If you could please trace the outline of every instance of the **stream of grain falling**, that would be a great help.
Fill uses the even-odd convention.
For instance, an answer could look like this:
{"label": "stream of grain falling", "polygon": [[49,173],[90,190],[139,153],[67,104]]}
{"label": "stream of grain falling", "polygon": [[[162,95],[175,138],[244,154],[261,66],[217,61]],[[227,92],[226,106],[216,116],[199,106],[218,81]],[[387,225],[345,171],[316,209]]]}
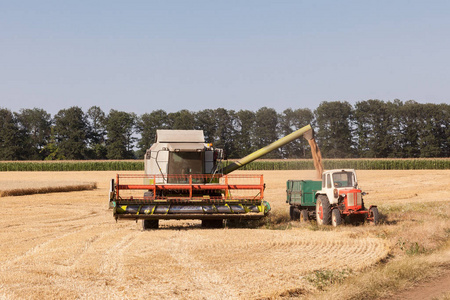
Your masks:
{"label": "stream of grain falling", "polygon": [[314,138],[313,138],[309,140],[308,141],[311,148],[312,155],[316,172],[317,179],[321,179],[322,173],[324,169],[322,161],[322,156],[319,148]]}

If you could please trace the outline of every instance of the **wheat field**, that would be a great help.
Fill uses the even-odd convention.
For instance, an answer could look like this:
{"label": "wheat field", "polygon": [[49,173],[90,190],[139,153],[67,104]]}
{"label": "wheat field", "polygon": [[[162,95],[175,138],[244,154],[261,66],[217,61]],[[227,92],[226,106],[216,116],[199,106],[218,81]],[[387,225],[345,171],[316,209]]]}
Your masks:
{"label": "wheat field", "polygon": [[[106,171],[86,172],[0,172],[0,186],[8,181],[33,182],[55,181],[96,182],[98,187],[94,190],[9,197],[0,198],[2,216],[0,222],[0,299],[160,299],[237,299],[281,297],[293,291],[307,292],[313,288],[306,278],[312,272],[318,270],[351,270],[357,272],[384,259],[392,250],[391,243],[372,234],[369,226],[350,226],[322,231],[316,231],[295,224],[286,230],[271,230],[264,227],[248,229],[244,228],[201,229],[199,221],[161,221],[161,229],[154,231],[142,231],[134,221],[115,221],[107,208],[109,179],[115,177],[116,172]],[[360,185],[368,194],[365,199],[366,204],[378,204],[444,201],[450,200],[450,170],[412,171],[358,171]],[[271,203],[274,213],[287,214],[288,207],[285,201],[286,179],[315,179],[315,170],[305,171],[237,171],[243,173],[264,174],[266,185],[265,198]]]}

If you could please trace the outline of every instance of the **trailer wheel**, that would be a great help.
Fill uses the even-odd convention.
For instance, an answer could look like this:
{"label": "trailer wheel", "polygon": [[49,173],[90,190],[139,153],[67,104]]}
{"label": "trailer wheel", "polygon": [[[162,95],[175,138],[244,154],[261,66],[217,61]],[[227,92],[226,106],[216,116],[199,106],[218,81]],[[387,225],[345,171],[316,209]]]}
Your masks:
{"label": "trailer wheel", "polygon": [[210,220],[202,220],[202,222],[201,227],[206,228],[223,228],[223,220],[221,219],[214,219]]}
{"label": "trailer wheel", "polygon": [[303,222],[307,222],[309,221],[309,217],[308,210],[304,210],[306,209],[302,210],[301,209],[300,216],[300,221]]}
{"label": "trailer wheel", "polygon": [[379,213],[377,207],[371,207],[369,211],[369,217],[371,218],[370,223],[372,225],[377,225],[379,222]]}
{"label": "trailer wheel", "polygon": [[317,197],[316,206],[316,216],[317,224],[320,225],[329,225],[331,222],[331,211],[330,204],[328,198],[324,195],[320,195]]}
{"label": "trailer wheel", "polygon": [[294,220],[294,207],[292,206],[290,206],[289,210],[290,220]]}
{"label": "trailer wheel", "polygon": [[334,227],[336,227],[342,223],[341,213],[340,213],[339,209],[336,208],[332,210],[331,222]]}
{"label": "trailer wheel", "polygon": [[151,219],[151,220],[144,219],[142,222],[142,226],[143,230],[154,229],[158,229],[159,225],[159,219],[154,219],[156,220]]}
{"label": "trailer wheel", "polygon": [[295,206],[293,211],[294,219],[296,221],[300,220],[300,210],[296,207]]}

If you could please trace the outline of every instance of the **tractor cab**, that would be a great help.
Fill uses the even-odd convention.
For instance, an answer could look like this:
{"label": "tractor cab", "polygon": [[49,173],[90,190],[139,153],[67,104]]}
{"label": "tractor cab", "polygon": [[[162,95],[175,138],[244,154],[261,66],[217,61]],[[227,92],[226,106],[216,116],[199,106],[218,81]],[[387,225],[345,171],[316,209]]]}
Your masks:
{"label": "tractor cab", "polygon": [[355,174],[354,170],[339,170],[341,171],[336,171],[331,173],[331,178],[327,179],[332,186],[336,188],[357,188],[356,174]]}
{"label": "tractor cab", "polygon": [[336,169],[323,172],[322,177],[322,190],[317,192],[317,194],[326,194],[331,204],[336,204],[339,202],[339,198],[345,195],[346,191],[357,190],[361,193],[361,192],[358,188],[356,173],[354,169]]}

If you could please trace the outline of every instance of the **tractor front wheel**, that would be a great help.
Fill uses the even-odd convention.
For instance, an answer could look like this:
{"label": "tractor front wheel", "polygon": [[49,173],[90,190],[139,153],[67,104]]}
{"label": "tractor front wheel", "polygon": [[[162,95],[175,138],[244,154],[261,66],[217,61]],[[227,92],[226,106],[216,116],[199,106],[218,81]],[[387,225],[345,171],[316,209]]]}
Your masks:
{"label": "tractor front wheel", "polygon": [[370,223],[371,225],[375,225],[379,224],[379,213],[377,207],[371,207],[369,210]]}
{"label": "tractor front wheel", "polygon": [[329,225],[331,222],[331,210],[329,201],[326,195],[320,195],[317,197],[316,206],[316,216],[317,224],[320,225]]}
{"label": "tractor front wheel", "polygon": [[339,209],[336,208],[332,210],[332,213],[331,222],[334,227],[336,227],[342,223],[341,213],[340,213]]}

